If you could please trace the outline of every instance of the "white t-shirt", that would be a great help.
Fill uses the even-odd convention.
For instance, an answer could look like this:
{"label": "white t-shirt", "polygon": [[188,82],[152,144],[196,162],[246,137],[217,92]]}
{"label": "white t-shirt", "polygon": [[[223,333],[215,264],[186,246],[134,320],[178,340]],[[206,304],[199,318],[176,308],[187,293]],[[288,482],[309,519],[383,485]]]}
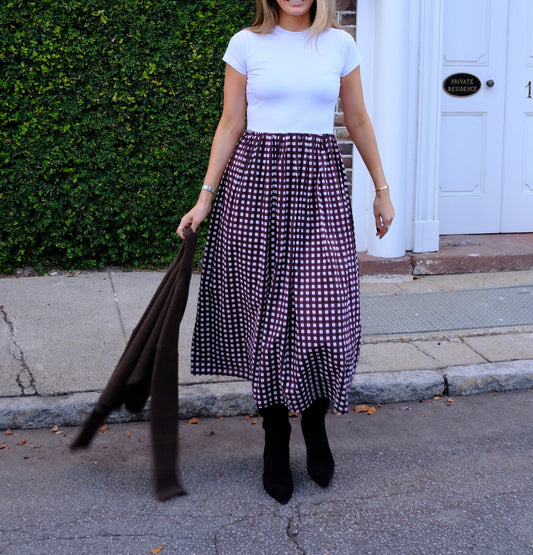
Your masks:
{"label": "white t-shirt", "polygon": [[247,127],[249,131],[272,133],[299,133],[328,134],[333,133],[334,111],[340,88],[340,78],[345,76],[358,66],[361,58],[355,42],[348,33],[340,29],[329,29],[317,37],[309,37],[308,32],[291,32],[277,26],[269,34],[258,34],[246,29],[235,34],[230,41],[223,60],[240,73],[247,76],[246,94],[247,98]]}

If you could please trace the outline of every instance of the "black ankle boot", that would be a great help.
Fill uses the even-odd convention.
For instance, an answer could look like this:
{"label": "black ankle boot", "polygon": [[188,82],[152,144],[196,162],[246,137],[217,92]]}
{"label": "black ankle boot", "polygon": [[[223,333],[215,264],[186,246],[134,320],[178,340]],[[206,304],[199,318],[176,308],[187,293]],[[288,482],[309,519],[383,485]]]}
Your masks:
{"label": "black ankle boot", "polygon": [[293,482],[289,462],[289,443],[291,428],[288,417],[288,409],[281,403],[258,411],[264,420],[262,424],[265,434],[263,485],[266,492],[281,504],[287,503],[293,494]]}
{"label": "black ankle boot", "polygon": [[334,460],[330,449],[325,426],[325,417],[329,404],[329,399],[322,398],[317,400],[307,409],[302,412],[301,423],[302,430],[307,450],[307,469],[310,476],[316,483],[322,487],[327,487],[331,480],[334,470]]}

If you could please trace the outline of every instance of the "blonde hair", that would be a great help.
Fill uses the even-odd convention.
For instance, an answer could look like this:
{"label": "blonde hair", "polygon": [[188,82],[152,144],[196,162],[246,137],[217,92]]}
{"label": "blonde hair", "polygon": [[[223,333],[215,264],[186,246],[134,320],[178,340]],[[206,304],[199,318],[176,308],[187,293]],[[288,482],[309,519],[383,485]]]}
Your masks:
{"label": "blonde hair", "polygon": [[[335,0],[315,0],[311,7],[310,13],[311,17],[311,27],[309,28],[310,36],[317,36],[323,32],[330,28],[340,28],[336,18],[336,11]],[[278,24],[279,18],[279,7],[276,0],[256,0],[256,18],[250,29],[259,34],[265,34],[271,31]]]}

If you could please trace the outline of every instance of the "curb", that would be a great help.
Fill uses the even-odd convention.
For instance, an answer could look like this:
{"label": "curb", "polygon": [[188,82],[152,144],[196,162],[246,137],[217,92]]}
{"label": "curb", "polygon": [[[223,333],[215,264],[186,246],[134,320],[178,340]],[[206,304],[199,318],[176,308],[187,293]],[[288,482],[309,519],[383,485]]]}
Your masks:
{"label": "curb", "polygon": [[[420,401],[442,395],[465,396],[486,393],[533,389],[533,360],[524,360],[449,367],[439,370],[404,371],[356,374],[348,398],[350,404],[368,403],[377,404]],[[15,428],[42,428],[54,426],[78,426],[82,424],[98,400],[99,391],[58,396],[47,396],[5,397],[0,400],[0,429]],[[209,417],[233,416],[255,413],[256,409],[249,382],[237,381],[181,386],[179,392],[179,415],[183,420],[194,416]],[[149,403],[141,413],[131,413],[122,408],[109,416],[107,422],[114,423],[144,420],[149,419]]]}

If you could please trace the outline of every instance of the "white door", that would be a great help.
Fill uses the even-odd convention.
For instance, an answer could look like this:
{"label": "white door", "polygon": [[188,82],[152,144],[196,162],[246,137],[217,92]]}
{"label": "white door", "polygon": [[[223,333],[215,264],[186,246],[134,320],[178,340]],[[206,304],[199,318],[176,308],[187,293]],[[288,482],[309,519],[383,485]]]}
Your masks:
{"label": "white door", "polygon": [[509,5],[508,72],[509,76],[506,95],[503,188],[502,201],[501,232],[516,232],[533,231],[533,0],[510,0]]}
{"label": "white door", "polygon": [[[477,77],[481,83],[479,91],[474,95],[461,97],[451,96],[442,89],[439,177],[439,217],[441,234],[460,233],[484,233],[499,232],[503,145],[507,25],[507,0],[444,0],[442,81],[450,75],[460,73],[471,74]],[[485,83],[490,80],[494,80],[494,86],[490,87]]]}
{"label": "white door", "polygon": [[457,73],[470,74],[480,79],[479,91],[470,96],[452,96],[442,89],[439,186],[439,217],[441,234],[457,234],[492,233],[516,231],[533,231],[533,100],[528,98],[528,83],[533,77],[533,0],[444,0],[442,79]]}

